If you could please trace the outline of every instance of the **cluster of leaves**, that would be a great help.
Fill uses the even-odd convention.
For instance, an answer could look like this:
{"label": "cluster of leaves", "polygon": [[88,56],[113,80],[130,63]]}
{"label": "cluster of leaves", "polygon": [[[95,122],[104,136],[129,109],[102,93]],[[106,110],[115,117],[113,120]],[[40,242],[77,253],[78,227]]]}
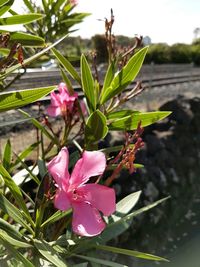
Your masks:
{"label": "cluster of leaves", "polygon": [[[98,80],[98,74],[94,76],[86,57],[82,55],[80,61],[80,74],[71,64],[55,47],[64,37],[33,56],[24,60],[24,66],[37,59],[45,53],[50,50],[60,65],[61,74],[70,92],[74,91],[73,85],[70,80],[69,76],[79,84],[88,109],[88,115],[83,114],[80,108],[81,126],[83,139],[80,145],[78,137],[72,139],[70,135],[71,128],[65,122],[64,137],[60,139],[50,126],[47,120],[45,124],[22,110],[21,112],[26,118],[21,120],[29,120],[38,130],[38,142],[31,145],[19,154],[13,154],[9,139],[3,153],[0,166],[0,212],[1,216],[0,223],[0,262],[9,266],[52,266],[68,266],[72,259],[79,260],[79,265],[72,262],[71,266],[87,266],[89,262],[94,266],[126,266],[121,264],[100,258],[99,254],[100,250],[132,256],[145,259],[161,261],[166,259],[150,254],[109,246],[105,243],[119,235],[129,228],[134,217],[156,206],[166,199],[163,199],[140,209],[132,211],[140,196],[141,192],[133,193],[118,202],[116,212],[108,218],[104,218],[108,225],[104,232],[99,236],[91,238],[82,238],[75,236],[71,231],[71,210],[64,212],[56,211],[52,204],[52,199],[54,188],[50,177],[47,173],[46,164],[49,158],[56,155],[62,146],[74,146],[75,150],[70,156],[70,163],[72,168],[79,155],[78,149],[98,150],[100,141],[105,138],[109,131],[132,131],[138,129],[138,123],[142,127],[147,126],[168,116],[170,111],[142,112],[124,109],[120,109],[121,105],[136,95],[142,89],[133,83],[143,63],[148,47],[143,48],[133,55],[119,69],[118,66],[121,61],[122,57],[110,57],[110,62],[103,81]],[[0,112],[19,108],[38,100],[51,92],[56,86],[0,93]],[[33,166],[28,167],[25,162],[26,157],[36,148],[40,148],[40,154]],[[37,193],[33,197],[23,190],[23,185],[30,179],[35,186]],[[21,64],[19,63],[5,69],[0,76],[0,80],[4,81],[6,77],[14,71],[21,68]],[[118,152],[123,148],[119,146],[102,149],[108,159],[113,151]],[[44,135],[49,142],[46,149],[44,145]],[[24,1],[29,8],[31,8],[31,2]],[[54,5],[54,1],[49,1],[49,8]],[[66,1],[56,1],[60,6]],[[116,168],[113,163],[110,168]],[[18,171],[20,166],[24,170]]]}
{"label": "cluster of leaves", "polygon": [[76,5],[73,1],[67,0],[62,0],[56,1],[48,0],[42,1],[41,5],[35,2],[27,0],[22,0],[30,12],[36,12],[45,15],[45,19],[41,21],[37,21],[27,26],[25,26],[28,32],[33,33],[44,38],[46,42],[54,42],[55,38],[60,38],[65,35],[78,29],[70,29],[74,26],[82,22],[84,18],[91,14],[87,13],[77,13],[73,11]]}

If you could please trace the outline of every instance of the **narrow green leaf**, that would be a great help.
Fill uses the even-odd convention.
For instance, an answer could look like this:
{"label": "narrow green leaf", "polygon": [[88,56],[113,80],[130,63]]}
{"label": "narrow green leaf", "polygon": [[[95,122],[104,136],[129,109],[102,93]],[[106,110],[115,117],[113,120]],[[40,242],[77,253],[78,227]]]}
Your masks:
{"label": "narrow green leaf", "polygon": [[40,130],[55,144],[59,145],[59,141],[56,137],[51,135],[39,121],[33,118],[27,113],[24,111],[19,109],[20,113],[27,117],[28,118],[30,118],[33,125]]}
{"label": "narrow green leaf", "polygon": [[0,7],[3,6],[8,2],[10,1],[8,0],[1,0],[0,3]]}
{"label": "narrow green leaf", "polygon": [[7,142],[5,146],[3,157],[3,164],[4,168],[8,170],[10,167],[12,156],[11,145],[10,140],[7,140]]}
{"label": "narrow green leaf", "polygon": [[115,73],[115,64],[112,62],[108,67],[105,77],[103,86],[102,91],[103,92],[109,87],[114,77]]}
{"label": "narrow green leaf", "polygon": [[12,121],[2,122],[0,123],[0,127],[3,127],[8,126],[14,124],[24,123],[25,122],[30,121],[30,118],[26,118],[28,119],[20,119]]}
{"label": "narrow green leaf", "polygon": [[22,263],[23,263],[24,266],[29,267],[34,267],[34,265],[27,259],[17,250],[16,250],[14,246],[12,245],[0,234],[0,240],[2,244],[10,253],[10,255],[16,259],[17,259]]}
{"label": "narrow green leaf", "polygon": [[73,79],[75,79],[81,86],[81,79],[78,73],[68,60],[57,50],[54,48],[51,49],[51,50],[59,62],[69,74]]}
{"label": "narrow green leaf", "polygon": [[136,204],[138,201],[141,194],[141,191],[137,191],[139,192],[135,192],[131,194],[130,194],[117,203],[116,208],[116,213],[111,216],[114,221],[118,221],[119,220],[124,216],[129,213],[131,209],[133,209]]}
{"label": "narrow green leaf", "polygon": [[10,216],[13,220],[17,222],[22,226],[28,231],[32,234],[33,234],[33,230],[31,228],[26,222],[25,218],[24,217],[18,208],[17,208],[10,202],[1,194],[0,195],[0,209],[2,209],[2,211]]}
{"label": "narrow green leaf", "polygon": [[72,96],[74,94],[74,90],[72,86],[71,82],[62,68],[60,68],[61,72],[61,73],[63,80],[67,86],[69,92]]}
{"label": "narrow green leaf", "polygon": [[43,18],[44,16],[45,15],[35,13],[35,14],[33,13],[29,13],[31,14],[19,15],[15,15],[10,17],[0,18],[0,25],[10,25],[23,24],[27,24],[32,22]]}
{"label": "narrow green leaf", "polygon": [[111,83],[109,87],[104,87],[104,89],[102,92],[100,99],[100,104],[104,104],[105,102],[123,91],[136,77],[138,73],[139,72],[148,49],[148,47],[144,47],[144,48],[140,50],[134,55],[131,58],[128,62],[119,72],[114,78]]}
{"label": "narrow green leaf", "polygon": [[23,0],[24,3],[31,13],[34,13],[34,8],[31,4],[31,1],[29,0]]}
{"label": "narrow green leaf", "polygon": [[164,258],[150,254],[145,253],[131,250],[125,249],[120,248],[116,247],[109,246],[97,245],[96,248],[102,250],[111,252],[125,255],[130,256],[131,256],[144,259],[158,261],[164,261],[168,262],[168,260]]}
{"label": "narrow green leaf", "polygon": [[[36,54],[32,56],[27,59],[24,60],[23,64],[26,65],[37,59],[47,52],[52,48],[57,45],[63,40],[65,39],[67,35],[64,36],[57,41],[51,45],[47,47],[41,51]],[[21,63],[17,64],[7,69],[6,70],[5,72],[0,75],[0,80],[4,80],[9,74],[14,72],[16,70],[20,68],[21,68],[21,64],[19,64]]]}
{"label": "narrow green leaf", "polygon": [[[168,197],[161,199],[153,203],[143,207],[127,215],[121,214],[121,218],[108,224],[104,231],[98,236],[94,238],[89,242],[94,243],[99,243],[97,244],[105,243],[116,237],[121,234],[129,228],[132,222],[132,219],[138,215],[151,209],[162,203],[168,199],[170,198]],[[120,216],[119,212],[118,214],[115,214],[119,217]]]}
{"label": "narrow green leaf", "polygon": [[39,46],[44,46],[45,44],[45,40],[42,38],[41,37],[29,34],[20,32],[10,32],[10,41],[17,42],[24,46],[32,46],[36,47]]}
{"label": "narrow green leaf", "polygon": [[96,96],[95,91],[94,80],[88,63],[84,55],[82,53],[81,60],[81,73],[82,85],[84,93],[85,94],[88,106],[91,112],[96,110]]}
{"label": "narrow green leaf", "polygon": [[23,248],[28,248],[32,247],[32,245],[24,241],[20,241],[12,237],[7,233],[4,230],[0,229],[0,236],[4,238],[6,240],[12,245],[16,247]]}
{"label": "narrow green leaf", "polygon": [[43,240],[43,241],[34,239],[34,244],[37,249],[42,255],[43,256],[50,262],[54,264],[55,266],[60,267],[66,267],[68,266],[64,260],[62,258],[56,251],[53,247]]}
{"label": "narrow green leaf", "polygon": [[[20,162],[22,167],[24,168],[22,169],[24,170],[19,171],[18,175],[21,171],[24,173],[25,171],[27,172],[25,176],[23,181],[21,182],[24,182],[26,178],[27,176],[27,178],[30,177],[34,182],[35,180],[35,183],[39,185],[40,183],[39,179],[38,178],[33,172],[30,168],[30,167],[27,166],[24,161],[19,158],[21,157],[19,157],[15,154],[16,157],[18,162]],[[14,180],[14,175],[13,178]],[[16,175],[15,176],[16,178]],[[20,186],[20,183],[19,184]]]}
{"label": "narrow green leaf", "polygon": [[2,0],[1,0],[0,7],[0,16],[1,16],[8,11],[9,11],[9,10],[11,7],[14,1],[15,0],[6,0],[6,2],[2,7]]}
{"label": "narrow green leaf", "polygon": [[12,225],[6,221],[0,218],[0,229],[3,230],[13,238],[17,240],[19,240],[23,241],[23,235],[19,232],[20,231],[13,226],[15,225]]}
{"label": "narrow green leaf", "polygon": [[138,123],[141,122],[141,126],[144,127],[152,124],[158,121],[163,119],[172,113],[168,111],[157,111],[155,112],[136,113],[135,114],[119,119],[115,119],[114,121],[109,124],[109,130],[133,130],[137,129]]}
{"label": "narrow green leaf", "polygon": [[19,187],[16,185],[14,181],[10,175],[3,166],[4,165],[0,164],[0,174],[3,179],[6,186],[7,187],[8,187],[11,193],[19,207],[21,208],[26,216],[27,220],[28,218],[29,223],[34,224],[31,217],[27,207],[25,203],[21,192]]}
{"label": "narrow green leaf", "polygon": [[74,254],[76,255],[72,255],[74,256],[81,259],[88,260],[88,261],[100,264],[104,266],[117,267],[129,267],[126,265],[120,264],[112,261],[104,260],[99,258],[80,255]]}
{"label": "narrow green leaf", "polygon": [[49,224],[51,224],[63,218],[64,217],[65,217],[71,213],[73,211],[70,209],[68,210],[64,212],[63,212],[59,210],[57,211],[44,222],[42,223],[41,227],[44,227],[48,225]]}
{"label": "narrow green leaf", "polygon": [[100,140],[101,139],[105,137],[108,132],[108,128],[106,125],[106,118],[102,112],[98,110],[97,110],[91,114],[88,119],[86,123],[85,132],[85,140],[87,144],[90,144]]}
{"label": "narrow green leaf", "polygon": [[3,112],[11,109],[15,109],[19,107],[24,106],[28,104],[32,103],[40,99],[49,93],[54,89],[55,89],[55,86],[50,86],[52,87],[46,87],[33,89],[29,89],[17,91],[10,92],[8,93],[4,93],[0,94],[0,104],[1,102],[0,108],[0,112]]}
{"label": "narrow green leaf", "polygon": [[12,165],[11,167],[13,168],[15,166],[19,163],[20,163],[20,159],[21,161],[25,158],[36,148],[37,148],[40,143],[41,142],[37,142],[32,144],[28,147],[26,148],[25,149],[25,150],[21,152],[18,156],[18,157]]}
{"label": "narrow green leaf", "polygon": [[136,114],[137,113],[139,113],[139,111],[131,110],[122,110],[114,112],[108,114],[107,117],[109,120],[124,118],[125,117]]}

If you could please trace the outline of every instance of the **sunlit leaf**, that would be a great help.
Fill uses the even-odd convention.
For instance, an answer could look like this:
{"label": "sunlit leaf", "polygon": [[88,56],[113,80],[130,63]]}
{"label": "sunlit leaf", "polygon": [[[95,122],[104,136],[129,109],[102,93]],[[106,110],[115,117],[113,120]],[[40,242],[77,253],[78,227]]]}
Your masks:
{"label": "sunlit leaf", "polygon": [[108,128],[106,124],[106,118],[102,112],[98,110],[97,110],[91,114],[88,119],[86,123],[85,132],[85,140],[87,144],[90,144],[99,140],[105,137],[108,132]]}
{"label": "sunlit leaf", "polygon": [[69,74],[73,79],[75,79],[81,86],[81,79],[78,73],[68,60],[57,50],[54,48],[51,49],[53,53],[59,62]]}
{"label": "sunlit leaf", "polygon": [[4,168],[8,170],[10,167],[12,155],[11,146],[10,140],[7,140],[7,143],[6,143],[3,155],[3,164]]}
{"label": "sunlit leaf", "polygon": [[27,24],[32,22],[43,18],[45,16],[41,14],[31,13],[30,14],[20,15],[15,15],[10,17],[0,18],[0,25],[8,25],[23,24]]}
{"label": "sunlit leaf", "polygon": [[96,110],[96,95],[95,91],[94,80],[88,63],[84,55],[82,55],[81,58],[81,71],[82,85],[84,93],[85,94],[88,106],[91,112]]}
{"label": "sunlit leaf", "polygon": [[33,230],[31,228],[26,222],[25,218],[24,217],[18,208],[17,208],[10,202],[1,194],[0,195],[0,209],[2,209],[2,211],[10,216],[13,220],[17,222],[22,226],[28,231],[33,234]]}
{"label": "sunlit leaf", "polygon": [[148,47],[144,47],[131,57],[127,64],[120,70],[111,82],[109,87],[104,87],[104,89],[101,94],[100,100],[100,104],[104,104],[105,102],[123,91],[136,77],[141,67],[146,54],[148,49]]}
{"label": "sunlit leaf", "polygon": [[28,248],[32,247],[32,245],[24,241],[20,241],[12,237],[7,233],[4,230],[0,229],[0,236],[4,238],[6,240],[12,245],[16,247],[23,248]]}
{"label": "sunlit leaf", "polygon": [[41,47],[39,46],[44,46],[45,44],[45,43],[44,39],[38,36],[33,35],[25,33],[19,32],[10,32],[10,41],[17,42],[18,42],[23,46],[32,46],[37,47],[37,46]]}
{"label": "sunlit leaf", "polygon": [[16,184],[10,175],[7,171],[3,166],[4,165],[0,164],[0,174],[3,179],[5,184],[9,189],[16,202],[23,211],[26,216],[26,217],[29,221],[29,222],[33,224],[33,222],[27,207],[24,200],[21,192],[19,187]]}
{"label": "sunlit leaf", "polygon": [[124,249],[116,247],[106,246],[101,245],[97,245],[96,248],[101,250],[108,251],[114,253],[121,254],[129,256],[131,256],[144,259],[158,261],[164,261],[168,262],[168,260],[164,258],[150,254],[145,253],[132,250]]}
{"label": "sunlit leaf", "polygon": [[[0,5],[0,16],[1,16],[9,10],[12,5],[14,1],[15,0],[6,0],[6,3],[5,0],[1,0]],[[1,3],[4,2],[4,4]]]}
{"label": "sunlit leaf", "polygon": [[155,112],[136,113],[135,113],[132,115],[122,118],[113,120],[109,125],[109,130],[133,130],[137,129],[138,123],[141,122],[141,126],[144,127],[152,124],[158,121],[163,119],[169,115],[171,114],[171,112],[165,111],[157,111]]}
{"label": "sunlit leaf", "polygon": [[44,257],[50,262],[54,264],[55,266],[60,267],[66,267],[68,266],[66,262],[63,259],[56,251],[53,247],[43,240],[43,241],[34,239],[34,244],[37,249],[42,255]]}
{"label": "sunlit leaf", "polygon": [[15,109],[22,106],[32,103],[40,99],[49,93],[54,89],[55,89],[55,86],[50,86],[52,87],[47,87],[32,89],[28,89],[5,93],[0,94],[0,104],[1,102],[0,108],[0,112],[3,112],[11,109]]}
{"label": "sunlit leaf", "polygon": [[34,265],[25,257],[17,250],[16,250],[14,246],[12,245],[0,234],[0,240],[2,245],[9,251],[12,256],[13,257],[23,263],[24,266],[29,267],[34,267]]}

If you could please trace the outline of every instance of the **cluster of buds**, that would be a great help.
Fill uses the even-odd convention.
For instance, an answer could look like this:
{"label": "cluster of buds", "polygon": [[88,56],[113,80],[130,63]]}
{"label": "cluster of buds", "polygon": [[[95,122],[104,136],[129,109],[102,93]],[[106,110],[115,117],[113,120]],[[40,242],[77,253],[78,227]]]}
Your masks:
{"label": "cluster of buds", "polygon": [[135,170],[134,164],[135,158],[136,153],[144,146],[144,143],[141,137],[142,133],[143,133],[143,129],[141,126],[141,122],[140,122],[134,134],[128,133],[126,131],[125,138],[125,143],[123,147],[118,154],[110,163],[111,164],[116,164],[117,162],[117,166],[110,177],[105,181],[105,185],[109,186],[112,182],[119,174],[122,169],[124,167],[128,169],[130,174],[132,174]]}
{"label": "cluster of buds", "polygon": [[[17,58],[19,63],[24,67],[23,65],[24,59],[22,47],[20,43],[15,43],[11,45],[9,53],[6,57],[1,59],[0,64],[0,70],[3,70],[11,66],[15,61],[14,57],[17,53]],[[7,48],[9,44],[10,38],[10,34],[8,33],[3,33],[5,34],[0,34],[0,48]]]}

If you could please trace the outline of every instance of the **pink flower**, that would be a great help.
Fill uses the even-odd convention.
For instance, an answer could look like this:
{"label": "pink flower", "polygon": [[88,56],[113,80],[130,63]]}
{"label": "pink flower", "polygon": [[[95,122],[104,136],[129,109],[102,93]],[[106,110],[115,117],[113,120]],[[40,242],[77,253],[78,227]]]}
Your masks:
{"label": "pink flower", "polygon": [[106,216],[110,215],[114,212],[116,207],[115,200],[115,194],[114,189],[101,185],[93,183],[87,183],[90,177],[100,175],[104,172],[106,165],[106,159],[104,153],[97,151],[87,151],[83,152],[82,158],[78,160],[72,172],[71,177],[68,171],[69,157],[68,149],[64,147],[55,158],[50,161],[48,165],[48,170],[53,177],[56,183],[58,188],[56,192],[54,203],[55,207],[60,210],[65,211],[71,208],[73,209],[72,228],[75,233],[82,236],[94,236],[100,234],[104,229],[106,225],[100,214],[101,211]]}
{"label": "pink flower", "polygon": [[78,4],[78,0],[70,0],[70,4],[73,5],[77,5]]}
{"label": "pink flower", "polygon": [[65,84],[66,83],[60,83],[58,87],[58,89],[59,93],[57,95],[54,91],[50,94],[51,98],[51,103],[47,110],[48,115],[51,116],[55,117],[59,115],[64,115],[68,112],[72,112],[75,100],[77,99],[78,95],[79,94],[75,93],[72,95],[70,95]]}

